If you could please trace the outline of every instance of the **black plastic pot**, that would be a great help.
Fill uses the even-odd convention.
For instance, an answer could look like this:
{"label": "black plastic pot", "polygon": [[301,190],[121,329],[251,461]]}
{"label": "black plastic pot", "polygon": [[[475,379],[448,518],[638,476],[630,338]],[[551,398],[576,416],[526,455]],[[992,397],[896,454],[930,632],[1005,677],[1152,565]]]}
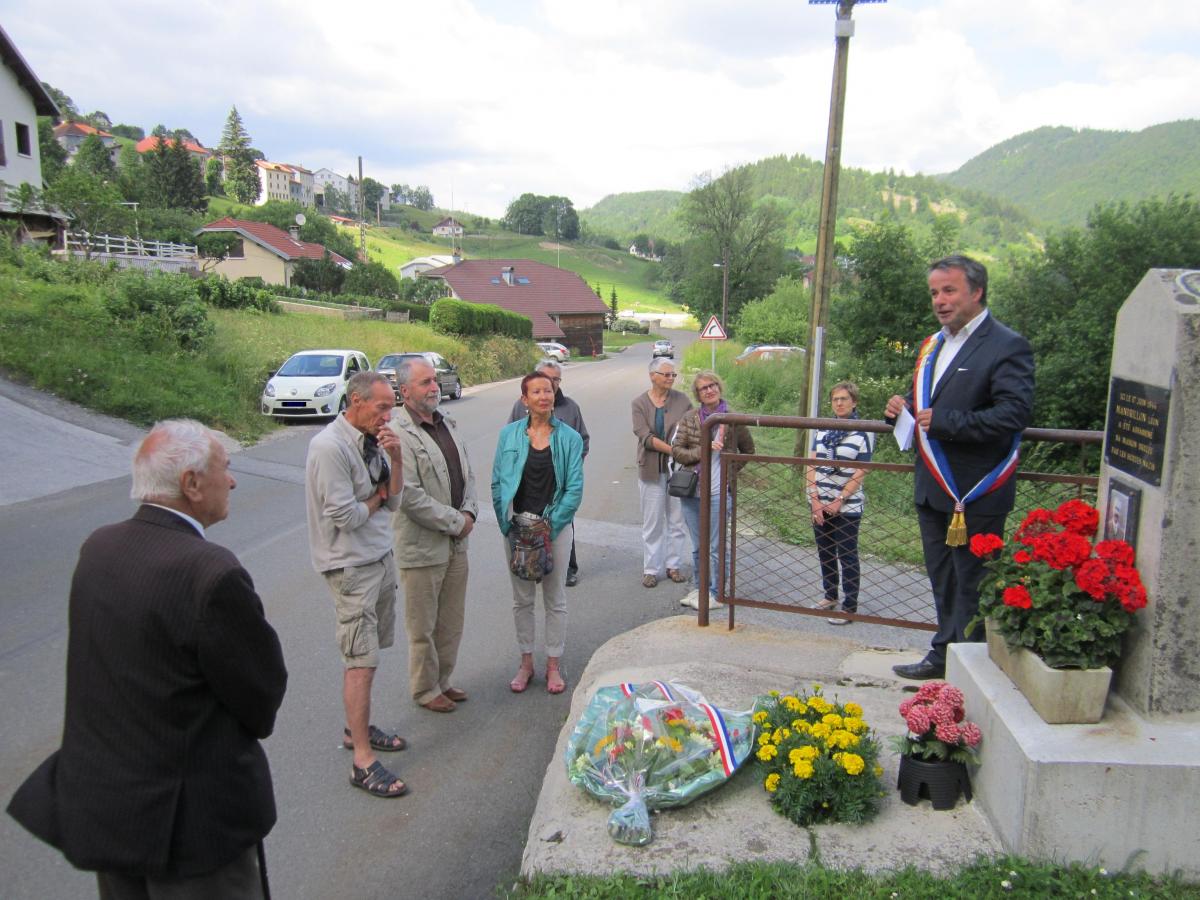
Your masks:
{"label": "black plastic pot", "polygon": [[968,802],[973,798],[969,776],[964,764],[945,760],[924,760],[902,755],[900,761],[898,785],[903,803],[916,806],[922,798],[930,800],[935,810],[949,810],[955,807],[961,794]]}

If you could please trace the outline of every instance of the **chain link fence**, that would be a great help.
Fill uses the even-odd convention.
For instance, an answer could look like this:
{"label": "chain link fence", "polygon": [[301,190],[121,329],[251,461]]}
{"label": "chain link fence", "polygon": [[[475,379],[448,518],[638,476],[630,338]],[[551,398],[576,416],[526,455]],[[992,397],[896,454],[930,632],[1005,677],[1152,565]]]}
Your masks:
{"label": "chain link fence", "polygon": [[[729,487],[720,504],[720,522],[727,523],[719,539],[719,564],[729,572],[725,585],[716,580],[717,599],[728,604],[729,628],[733,626],[738,605],[827,617],[838,617],[915,629],[936,630],[936,618],[913,501],[913,463],[885,461],[902,458],[891,437],[891,427],[883,422],[855,420],[853,428],[873,434],[877,445],[873,461],[854,465],[867,471],[862,487],[866,498],[858,536],[860,584],[856,613],[817,608],[825,595],[820,561],[806,494],[805,468],[829,461],[792,455],[797,429],[845,428],[846,420],[721,414],[707,418],[706,431],[725,423],[752,425],[758,453],[750,454],[721,453],[721,483]],[[1023,436],[1023,454],[1032,441],[1079,447],[1079,475],[1017,470],[1017,500],[1008,521],[1009,529],[1035,507],[1053,507],[1073,497],[1095,504],[1098,478],[1089,472],[1088,450],[1102,442],[1101,432],[1028,429]],[[709,440],[702,440],[700,496],[708,494]],[[708,504],[701,504],[701,546],[708,544]],[[699,624],[708,625],[707,599],[702,592]],[[707,569],[706,554],[700,554],[701,568]]]}

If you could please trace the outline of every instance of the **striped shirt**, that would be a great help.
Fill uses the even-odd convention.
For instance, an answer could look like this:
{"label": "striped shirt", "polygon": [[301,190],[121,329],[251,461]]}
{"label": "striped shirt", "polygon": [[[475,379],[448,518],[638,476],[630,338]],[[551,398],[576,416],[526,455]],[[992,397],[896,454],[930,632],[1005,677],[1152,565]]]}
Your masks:
{"label": "striped shirt", "polygon": [[[872,441],[869,435],[861,431],[847,431],[839,442],[832,446],[827,443],[829,431],[818,431],[814,438],[812,454],[816,459],[865,462],[870,460],[872,455]],[[857,470],[851,467],[817,465],[815,469],[817,496],[822,503],[830,503],[840,495]],[[864,494],[861,485],[843,504],[839,514],[852,516],[862,515],[864,506]]]}

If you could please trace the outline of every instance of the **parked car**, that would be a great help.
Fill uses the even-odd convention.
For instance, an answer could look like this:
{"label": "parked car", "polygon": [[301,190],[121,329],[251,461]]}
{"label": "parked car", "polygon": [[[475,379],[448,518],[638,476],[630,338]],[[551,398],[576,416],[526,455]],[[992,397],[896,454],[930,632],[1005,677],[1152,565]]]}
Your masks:
{"label": "parked car", "polygon": [[794,354],[804,354],[804,349],[799,347],[786,345],[751,345],[733,360],[735,365],[741,365],[749,363],[786,359]]}
{"label": "parked car", "polygon": [[443,398],[457,399],[462,396],[462,386],[456,367],[436,352],[405,352],[385,355],[377,362],[376,371],[388,378],[396,394],[397,403],[401,402],[399,389],[396,380],[396,368],[407,359],[420,359],[434,368]]}
{"label": "parked car", "polygon": [[338,414],[347,407],[346,383],[353,374],[371,369],[369,359],[361,351],[342,349],[300,351],[293,355],[271,376],[265,386],[261,399],[261,412],[265,415],[284,417],[308,417],[331,416]]}
{"label": "parked car", "polygon": [[570,351],[566,346],[560,343],[551,341],[545,342],[537,342],[537,346],[546,357],[553,359],[561,363],[569,360],[570,356]]}
{"label": "parked car", "polygon": [[674,359],[675,351],[673,343],[669,340],[657,340],[653,346],[653,358],[666,357]]}

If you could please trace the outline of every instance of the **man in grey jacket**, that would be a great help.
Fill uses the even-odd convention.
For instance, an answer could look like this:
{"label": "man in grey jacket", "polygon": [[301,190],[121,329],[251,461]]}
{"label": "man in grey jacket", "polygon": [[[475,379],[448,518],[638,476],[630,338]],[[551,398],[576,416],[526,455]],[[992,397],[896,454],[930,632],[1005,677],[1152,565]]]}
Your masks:
{"label": "man in grey jacket", "polygon": [[[583,439],[583,455],[585,460],[589,450],[589,435],[584,422],[581,410],[577,403],[561,391],[562,369],[558,362],[550,358],[544,358],[534,370],[547,376],[555,389],[555,401],[553,415],[577,431]],[[572,533],[572,543],[565,584],[570,588],[578,584],[578,567],[574,537]],[[529,412],[519,398],[514,404],[509,420],[510,423],[526,417]]]}
{"label": "man in grey jacket", "polygon": [[393,519],[397,563],[405,593],[406,628],[409,640],[409,676],[411,692],[418,705],[435,712],[451,712],[469,697],[464,690],[450,684],[464,627],[468,575],[467,540],[478,515],[474,479],[467,450],[454,422],[437,411],[441,393],[434,369],[422,360],[410,359],[397,368],[396,381],[403,403],[387,426],[399,437],[403,460],[404,484],[399,507]]}

